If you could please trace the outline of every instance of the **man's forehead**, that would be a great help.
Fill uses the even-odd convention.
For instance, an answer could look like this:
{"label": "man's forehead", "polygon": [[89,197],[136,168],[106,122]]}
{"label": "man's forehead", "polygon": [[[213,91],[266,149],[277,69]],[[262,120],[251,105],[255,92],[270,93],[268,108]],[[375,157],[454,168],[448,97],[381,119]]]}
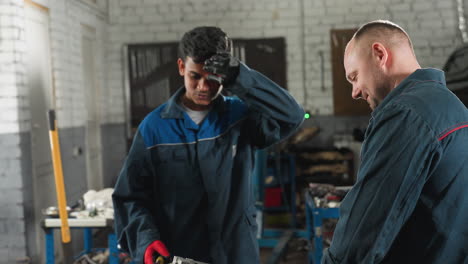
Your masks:
{"label": "man's forehead", "polygon": [[356,47],[354,42],[353,40],[348,43],[348,44],[345,51],[344,60],[345,77],[350,83],[353,78],[353,74],[354,76],[356,74],[358,65],[356,64],[358,63],[357,58],[356,51],[355,47]]}
{"label": "man's forehead", "polygon": [[345,51],[345,58],[354,52],[356,44],[356,42],[354,38],[350,40],[346,46]]}
{"label": "man's forehead", "polygon": [[190,65],[196,64],[193,59],[192,57],[188,56],[187,56],[185,60],[185,64]]}
{"label": "man's forehead", "polygon": [[191,57],[187,57],[186,61],[185,59],[185,64],[187,68],[191,68],[196,69],[200,68],[200,69],[205,65],[203,64],[195,63]]}
{"label": "man's forehead", "polygon": [[185,61],[185,66],[187,71],[201,75],[207,75],[208,73],[203,69],[204,65],[202,62],[202,64],[198,63],[195,63],[191,57],[187,57],[187,58]]}
{"label": "man's forehead", "polygon": [[349,66],[349,62],[353,60],[355,56],[354,47],[354,40],[351,40],[347,45],[345,50],[344,57],[344,61],[345,71]]}

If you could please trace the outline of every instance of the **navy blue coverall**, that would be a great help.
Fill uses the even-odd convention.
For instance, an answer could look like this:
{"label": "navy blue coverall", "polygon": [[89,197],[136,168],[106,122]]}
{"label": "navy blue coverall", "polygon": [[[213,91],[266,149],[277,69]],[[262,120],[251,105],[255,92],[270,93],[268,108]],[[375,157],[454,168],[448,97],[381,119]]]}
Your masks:
{"label": "navy blue coverall", "polygon": [[412,74],[396,87],[373,112],[362,148],[362,162],[355,185],[345,198],[340,208],[340,216],[330,248],[325,254],[321,263],[468,263],[468,110],[458,98],[447,89],[443,72],[435,69],[419,69]]}
{"label": "navy blue coverall", "polygon": [[168,248],[171,254],[196,260],[219,264],[227,263],[238,264],[259,263],[258,248],[256,237],[257,228],[255,216],[256,212],[251,186],[251,174],[254,162],[254,152],[256,148],[265,148],[285,138],[295,131],[303,121],[304,111],[288,92],[261,74],[241,64],[239,75],[229,90],[240,98],[219,96],[215,101],[212,109],[200,126],[194,123],[178,103],[178,98],[185,93],[185,88],[180,88],[170,100],[150,113],[140,124],[132,146],[116,184],[113,196],[115,215],[115,228],[120,246],[131,253],[136,263],[142,263],[145,248],[154,240],[161,240]]}

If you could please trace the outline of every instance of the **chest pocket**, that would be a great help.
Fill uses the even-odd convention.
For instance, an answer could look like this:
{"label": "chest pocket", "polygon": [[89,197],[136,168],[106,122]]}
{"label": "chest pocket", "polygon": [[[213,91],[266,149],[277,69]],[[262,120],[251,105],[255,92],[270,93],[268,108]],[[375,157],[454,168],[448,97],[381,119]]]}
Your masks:
{"label": "chest pocket", "polygon": [[160,196],[163,201],[169,202],[175,198],[172,194],[177,193],[181,193],[193,191],[195,189],[200,188],[201,182],[197,167],[194,163],[193,152],[190,148],[195,147],[185,144],[184,145],[172,146],[164,146],[156,149],[153,157],[153,161],[155,165],[155,177],[154,181],[158,188]]}

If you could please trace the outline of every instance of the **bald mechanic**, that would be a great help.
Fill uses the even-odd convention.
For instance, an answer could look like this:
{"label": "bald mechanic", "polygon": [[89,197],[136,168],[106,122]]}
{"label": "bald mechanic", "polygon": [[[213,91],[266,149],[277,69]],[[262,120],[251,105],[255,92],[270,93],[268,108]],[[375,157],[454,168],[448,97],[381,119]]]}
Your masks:
{"label": "bald mechanic", "polygon": [[[259,264],[255,202],[251,188],[251,177],[254,161],[254,153],[256,149],[268,147],[293,133],[303,121],[304,111],[288,92],[258,72],[241,63],[229,53],[231,45],[226,33],[216,27],[198,27],[184,34],[179,44],[178,70],[185,84],[165,103],[149,114],[140,124],[132,146],[116,184],[113,198],[115,213],[115,228],[120,246],[131,253],[135,263],[153,264],[156,256],[177,256],[215,264]],[[238,97],[226,97],[219,94],[221,88],[229,91]]]}
{"label": "bald mechanic", "polygon": [[352,93],[353,98],[366,100],[373,111],[362,148],[362,162],[355,185],[345,198],[340,209],[340,216],[331,245],[321,263],[468,263],[468,110],[456,96],[447,89],[443,72],[437,69],[421,68],[415,56],[410,39],[402,28],[390,21],[373,21],[362,26],[347,45],[344,62],[346,75],[353,88]]}

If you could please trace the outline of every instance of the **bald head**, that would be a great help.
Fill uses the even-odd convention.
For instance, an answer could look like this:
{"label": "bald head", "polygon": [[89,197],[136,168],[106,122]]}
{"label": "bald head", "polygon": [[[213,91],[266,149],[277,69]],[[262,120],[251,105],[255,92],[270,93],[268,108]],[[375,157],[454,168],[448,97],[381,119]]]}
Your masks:
{"label": "bald head", "polygon": [[354,41],[361,44],[369,44],[375,42],[379,42],[385,45],[390,48],[395,48],[399,47],[406,48],[410,48],[413,52],[413,46],[409,37],[405,30],[398,25],[390,21],[386,20],[374,20],[376,21],[369,22],[361,26],[356,32],[353,37]]}
{"label": "bald head", "polygon": [[401,27],[389,21],[377,20],[368,23],[360,27],[346,47],[344,59],[344,65],[347,79],[353,86],[352,97],[356,99],[363,99],[367,101],[372,109],[375,109],[394,88],[404,79],[420,67],[416,59],[409,36]]}
{"label": "bald head", "polygon": [[420,67],[417,61],[410,38],[404,29],[392,22],[385,20],[375,20],[362,25],[355,33],[353,37],[346,47],[345,54],[345,68],[347,57],[356,56],[363,60],[369,60],[377,59],[380,67],[384,67],[387,73],[393,75],[399,75],[411,73],[416,69]]}

